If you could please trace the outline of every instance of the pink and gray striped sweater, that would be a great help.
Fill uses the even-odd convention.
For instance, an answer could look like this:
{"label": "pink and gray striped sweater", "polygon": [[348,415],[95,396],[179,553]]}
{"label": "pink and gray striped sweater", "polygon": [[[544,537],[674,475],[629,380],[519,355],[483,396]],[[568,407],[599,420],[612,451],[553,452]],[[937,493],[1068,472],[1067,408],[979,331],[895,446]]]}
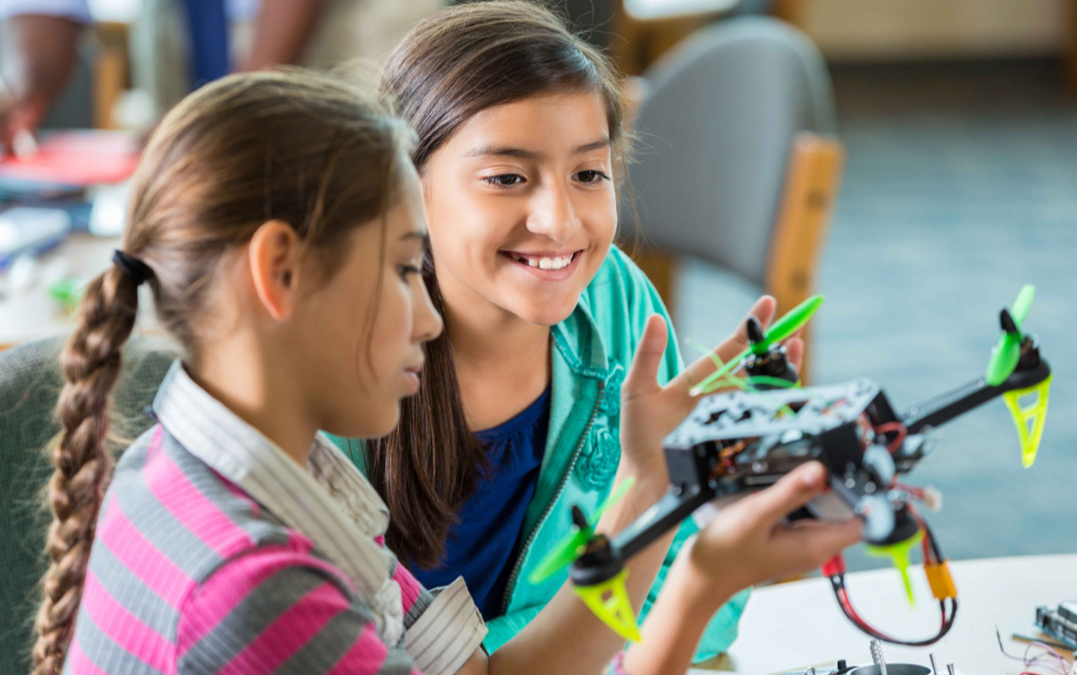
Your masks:
{"label": "pink and gray striped sweater", "polygon": [[159,422],[124,453],[105,498],[97,528],[74,639],[65,664],[65,673],[122,675],[235,673],[334,674],[454,673],[480,644],[486,630],[465,586],[459,581],[435,595],[423,588],[382,545],[387,518],[384,505],[359,473],[330,442],[317,438],[306,470],[195,384],[177,361],[163,384],[153,407]]}

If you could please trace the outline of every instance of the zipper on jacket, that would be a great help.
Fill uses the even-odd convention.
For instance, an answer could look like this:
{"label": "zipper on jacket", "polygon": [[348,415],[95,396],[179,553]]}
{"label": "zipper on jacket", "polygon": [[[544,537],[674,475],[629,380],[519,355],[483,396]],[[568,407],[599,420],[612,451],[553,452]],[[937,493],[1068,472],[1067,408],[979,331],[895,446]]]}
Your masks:
{"label": "zipper on jacket", "polygon": [[600,381],[598,396],[592,410],[586,426],[583,431],[565,472],[551,500],[530,533],[515,563],[507,583],[503,598],[501,609],[501,615],[506,614],[509,600],[513,592],[527,551],[564,490],[577,462],[579,455],[598,414],[605,392],[605,383]]}

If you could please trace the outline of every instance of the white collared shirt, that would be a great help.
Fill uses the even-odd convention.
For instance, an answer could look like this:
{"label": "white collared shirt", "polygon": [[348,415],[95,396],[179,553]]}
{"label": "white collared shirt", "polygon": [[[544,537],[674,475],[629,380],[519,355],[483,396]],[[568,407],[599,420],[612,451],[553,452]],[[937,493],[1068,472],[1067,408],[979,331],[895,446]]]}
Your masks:
{"label": "white collared shirt", "polygon": [[407,651],[418,669],[427,675],[455,673],[481,645],[487,631],[484,623],[461,578],[443,590],[405,632],[400,587],[391,575],[397,563],[392,553],[374,541],[385,534],[390,519],[387,507],[361,472],[321,433],[314,438],[306,471],[260,432],[231,412],[190,378],[177,359],[163,381],[152,408],[164,429],[195,457],[238,486],[288,526],[308,535],[315,547],[351,579],[372,610],[383,638],[392,645],[404,637]]}

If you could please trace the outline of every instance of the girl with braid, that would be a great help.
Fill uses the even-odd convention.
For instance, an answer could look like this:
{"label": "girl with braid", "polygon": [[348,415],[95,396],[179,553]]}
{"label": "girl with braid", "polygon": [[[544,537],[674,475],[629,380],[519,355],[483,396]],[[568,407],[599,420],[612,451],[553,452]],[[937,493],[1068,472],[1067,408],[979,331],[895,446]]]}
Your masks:
{"label": "girl with braid", "polygon": [[[785,530],[776,523],[823,488],[823,470],[815,464],[731,508],[684,548],[643,631],[646,640],[615,659],[623,644],[571,596],[562,593],[530,626],[489,657],[480,646],[487,629],[461,578],[433,592],[423,587],[384,545],[390,515],[383,501],[354,465],[319,430],[366,439],[384,436],[398,423],[401,401],[419,391],[424,346],[443,328],[419,273],[426,235],[418,176],[409,158],[414,143],[409,129],[348,86],[316,74],[284,72],[232,76],[202,88],[174,109],[152,135],[135,176],[124,240],[111,268],[90,283],[61,363],[66,384],[57,405],[62,434],[52,454],[50,556],[33,655],[35,675],[414,673],[601,673],[612,662],[615,673],[683,672],[708,619],[725,600],[750,583],[817,565],[860,537],[857,523]],[[109,437],[109,396],[121,368],[122,349],[134,326],[142,283],[149,285],[158,319],[185,350],[162,383],[151,410],[157,423],[125,450],[114,468]],[[651,321],[624,383],[625,406],[643,400],[625,442],[638,454],[659,456],[661,438],[679,421],[681,391],[706,372],[692,372],[662,388],[656,378],[667,335],[662,320]],[[614,533],[631,519],[623,505],[605,513],[598,529]],[[629,571],[653,581],[655,569],[629,564]]]}

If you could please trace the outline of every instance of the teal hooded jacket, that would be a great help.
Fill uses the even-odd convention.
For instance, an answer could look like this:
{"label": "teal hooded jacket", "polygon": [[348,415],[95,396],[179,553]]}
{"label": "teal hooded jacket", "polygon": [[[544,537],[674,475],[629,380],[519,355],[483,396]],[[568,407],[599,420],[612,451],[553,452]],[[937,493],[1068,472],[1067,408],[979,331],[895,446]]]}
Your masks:
{"label": "teal hooded jacket", "polygon": [[[670,338],[658,375],[664,385],[684,368],[667,311],[652,284],[626,254],[614,245],[570,317],[553,327],[551,408],[547,442],[535,493],[524,517],[521,542],[502,602],[503,614],[488,623],[489,632],[483,646],[491,653],[520,632],[552,598],[568,578],[567,568],[538,585],[527,580],[544,556],[567,536],[571,526],[570,505],[579,505],[585,513],[593,513],[609,494],[620,459],[619,422],[622,384],[649,316],[660,313],[670,326]],[[736,637],[738,622],[748,598],[748,590],[733,597],[711,620],[697,649],[696,660],[704,660],[726,650]],[[673,561],[685,540],[697,530],[690,518],[682,524],[640,614],[641,623],[653,603]],[[333,438],[363,471],[364,465],[359,444]]]}

